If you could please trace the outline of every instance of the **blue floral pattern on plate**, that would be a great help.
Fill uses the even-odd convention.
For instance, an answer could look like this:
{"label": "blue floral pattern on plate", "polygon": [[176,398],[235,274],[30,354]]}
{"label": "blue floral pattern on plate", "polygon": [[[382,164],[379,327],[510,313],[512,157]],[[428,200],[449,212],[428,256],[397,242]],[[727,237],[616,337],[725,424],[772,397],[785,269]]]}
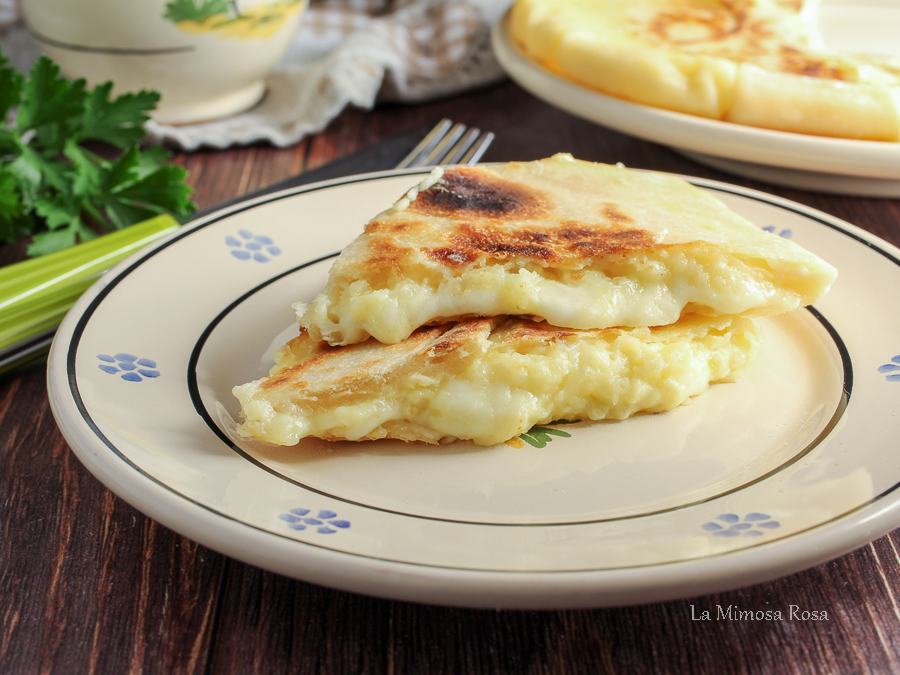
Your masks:
{"label": "blue floral pattern on plate", "polygon": [[253,260],[261,263],[270,261],[272,257],[280,255],[281,250],[270,237],[253,233],[245,229],[240,229],[237,236],[227,236],[225,242],[233,256],[240,260]]}
{"label": "blue floral pattern on plate", "polygon": [[157,363],[151,359],[141,358],[128,353],[118,353],[114,355],[100,354],[96,356],[101,362],[98,367],[102,371],[111,375],[120,375],[121,379],[132,382],[140,382],[146,379],[155,379],[161,375],[157,367]]}
{"label": "blue floral pattern on plate", "polygon": [[775,226],[770,225],[762,228],[763,230],[777,235],[783,238],[791,238],[793,234],[792,230],[788,229],[782,229],[781,231],[777,231]]}
{"label": "blue floral pattern on plate", "polygon": [[891,363],[882,365],[877,369],[879,373],[885,374],[885,380],[893,382],[900,382],[900,355],[897,355],[891,358]]}
{"label": "blue floral pattern on plate", "polygon": [[280,514],[277,518],[286,522],[291,529],[302,531],[313,527],[318,534],[334,534],[340,529],[348,529],[351,525],[349,521],[338,519],[337,513],[329,510],[319,510],[316,516],[310,516],[311,510],[303,508],[293,508],[289,512]]}
{"label": "blue floral pattern on plate", "polygon": [[729,537],[746,536],[755,537],[762,536],[767,531],[780,527],[780,523],[774,520],[767,514],[756,512],[752,512],[741,518],[738,514],[725,513],[718,516],[712,521],[703,524],[702,529],[718,537]]}

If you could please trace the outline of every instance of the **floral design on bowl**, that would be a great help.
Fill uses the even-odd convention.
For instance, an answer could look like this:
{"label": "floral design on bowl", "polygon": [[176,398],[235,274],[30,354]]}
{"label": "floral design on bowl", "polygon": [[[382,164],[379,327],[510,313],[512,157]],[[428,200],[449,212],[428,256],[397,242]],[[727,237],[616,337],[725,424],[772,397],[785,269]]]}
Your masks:
{"label": "floral design on bowl", "polygon": [[280,29],[292,15],[302,10],[304,5],[302,0],[283,0],[265,3],[256,2],[254,7],[238,9],[237,2],[226,0],[172,0],[166,4],[166,10],[163,17],[173,23],[178,29],[192,34],[215,33],[222,37],[242,39],[264,39],[270,37]]}
{"label": "floral design on bowl", "polygon": [[756,512],[752,512],[741,518],[738,514],[726,513],[717,516],[715,520],[703,524],[702,529],[718,537],[728,537],[745,536],[756,537],[763,536],[766,531],[780,527],[780,523],[774,520],[767,514]]}
{"label": "floral design on bowl", "polygon": [[891,358],[891,363],[882,365],[877,369],[879,373],[885,374],[885,380],[893,382],[900,382],[900,355],[896,355]]}
{"label": "floral design on bowl", "polygon": [[328,510],[319,510],[315,517],[310,515],[311,510],[304,508],[293,508],[289,512],[280,514],[278,518],[287,523],[289,528],[300,531],[313,527],[318,534],[333,534],[339,530],[333,528],[348,529],[351,525],[349,521],[338,519],[335,512]]}
{"label": "floral design on bowl", "polygon": [[240,260],[252,260],[263,263],[268,262],[274,257],[281,254],[281,250],[270,237],[263,235],[257,235],[246,229],[240,229],[237,236],[227,236],[225,242],[233,256]]}
{"label": "floral design on bowl", "polygon": [[157,367],[157,363],[151,359],[141,358],[128,353],[118,353],[114,355],[100,354],[96,356],[101,362],[98,367],[102,371],[111,375],[120,375],[121,379],[132,382],[140,382],[146,379],[155,379],[161,375]]}
{"label": "floral design on bowl", "polygon": [[761,228],[765,231],[775,234],[783,238],[791,238],[793,234],[792,230],[788,229],[784,229],[779,232],[776,232],[776,227],[771,225]]}

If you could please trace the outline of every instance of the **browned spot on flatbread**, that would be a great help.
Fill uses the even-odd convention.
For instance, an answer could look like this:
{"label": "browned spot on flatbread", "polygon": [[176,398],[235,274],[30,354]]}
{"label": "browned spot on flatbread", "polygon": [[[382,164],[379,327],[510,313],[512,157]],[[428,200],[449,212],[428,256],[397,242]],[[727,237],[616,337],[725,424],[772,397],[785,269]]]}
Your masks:
{"label": "browned spot on flatbread", "polygon": [[[333,357],[344,348],[332,346],[323,342],[318,344],[312,354],[299,363],[285,367],[269,377],[262,380],[259,387],[263,390],[276,389],[289,385],[292,389],[299,390],[309,388],[309,383],[304,377],[305,372],[316,364]],[[303,336],[290,341],[289,346],[301,339],[308,339]]]}
{"label": "browned spot on flatbread", "polygon": [[499,259],[524,258],[546,261],[558,261],[558,256],[550,245],[552,238],[547,232],[531,229],[509,231],[474,227],[463,223],[449,238],[451,246],[424,250],[426,254],[434,260],[450,266],[457,266],[469,264],[481,258]]}
{"label": "browned spot on flatbread", "polygon": [[[298,363],[283,368],[273,375],[262,380],[260,388],[266,390],[270,389],[289,388],[295,390],[310,390],[310,394],[327,389],[337,396],[343,387],[353,387],[357,393],[366,387],[377,387],[379,379],[375,374],[390,372],[413,363],[419,355],[431,349],[432,343],[441,340],[443,334],[453,329],[454,324],[420,327],[407,339],[395,344],[383,344],[372,338],[363,342],[347,345],[332,346],[324,342],[317,342],[309,354]],[[309,341],[308,336],[301,336],[300,340]]]}
{"label": "browned spot on flatbread", "polygon": [[[777,46],[777,52],[773,48],[772,39],[778,40],[778,32],[770,19],[753,19],[744,0],[723,0],[716,5],[687,2],[658,12],[649,23],[648,31],[660,41],[688,49],[695,44],[712,54],[766,64],[775,52],[779,57],[774,69],[787,74],[841,81],[853,81],[858,79],[854,70],[839,62],[808,53],[801,48],[782,44]],[[783,2],[789,7],[793,3]]]}
{"label": "browned spot on flatbread", "polygon": [[502,336],[502,342],[538,342],[543,343],[567,340],[578,335],[575,331],[558,328],[544,322],[518,318],[514,320]]}
{"label": "browned spot on flatbread", "polygon": [[308,382],[297,378],[300,371],[304,369],[305,364],[300,364],[288,367],[269,377],[262,380],[260,386],[260,390],[267,390],[278,389],[288,385],[293,389],[304,389],[308,387]]}
{"label": "browned spot on flatbread", "polygon": [[718,5],[685,4],[659,11],[649,24],[650,33],[662,41],[670,44],[683,45],[720,41],[742,32],[748,32],[747,13],[736,3],[724,3]]}
{"label": "browned spot on flatbread", "polygon": [[437,356],[451,352],[471,343],[478,342],[480,336],[486,338],[499,321],[498,317],[484,317],[466,320],[456,323],[431,345],[429,352],[431,356]]}
{"label": "browned spot on flatbread", "polygon": [[570,256],[585,258],[604,253],[609,254],[650,248],[656,245],[651,233],[636,227],[624,227],[634,222],[633,218],[623,213],[610,204],[602,210],[609,225],[604,223],[594,227],[588,227],[576,222],[564,223],[553,233],[557,248]]}
{"label": "browned spot on flatbread", "polygon": [[381,235],[402,234],[410,229],[410,224],[405,221],[393,222],[388,218],[376,218],[371,221],[365,226],[364,230],[366,234],[372,235],[376,234]]}
{"label": "browned spot on flatbread", "polygon": [[537,191],[531,190],[478,169],[447,169],[440,181],[430,188],[420,193],[410,206],[411,210],[428,216],[492,218],[514,219],[539,217],[546,211],[544,197]]}
{"label": "browned spot on flatbread", "polygon": [[369,245],[370,250],[366,260],[366,265],[374,269],[381,268],[379,269],[393,268],[397,275],[404,276],[404,272],[402,261],[411,255],[413,250],[408,247],[396,245],[391,239],[384,237],[377,237],[372,239]]}
{"label": "browned spot on flatbread", "polygon": [[783,46],[780,51],[780,57],[779,70],[789,74],[823,79],[843,81],[852,81],[857,79],[855,72],[843,64],[805,53],[795,48]]}
{"label": "browned spot on flatbread", "polygon": [[617,224],[629,224],[635,221],[634,219],[626,214],[622,213],[614,204],[607,204],[603,207],[602,212],[606,219]]}
{"label": "browned spot on flatbread", "polygon": [[579,257],[592,257],[599,254],[610,254],[621,253],[638,249],[650,248],[655,243],[651,235],[641,229],[629,229],[627,230],[612,230],[596,232],[594,236],[581,238],[570,243],[568,249],[570,253],[578,253]]}
{"label": "browned spot on flatbread", "polygon": [[[470,225],[463,225],[449,238],[451,245],[423,250],[434,261],[453,267],[469,265],[480,259],[504,260],[515,259],[528,259],[543,263],[560,263],[565,259],[584,259],[603,253],[610,254],[652,247],[655,243],[651,234],[638,228],[618,229],[603,224],[596,227],[587,227],[574,223],[543,230],[527,229],[512,231],[477,228]],[[624,223],[631,220],[628,216],[616,214]]]}
{"label": "browned spot on flatbread", "polygon": [[426,254],[432,259],[447,266],[452,267],[467,265],[472,263],[479,257],[477,252],[472,250],[465,250],[449,247],[441,247],[443,248],[427,249]]}

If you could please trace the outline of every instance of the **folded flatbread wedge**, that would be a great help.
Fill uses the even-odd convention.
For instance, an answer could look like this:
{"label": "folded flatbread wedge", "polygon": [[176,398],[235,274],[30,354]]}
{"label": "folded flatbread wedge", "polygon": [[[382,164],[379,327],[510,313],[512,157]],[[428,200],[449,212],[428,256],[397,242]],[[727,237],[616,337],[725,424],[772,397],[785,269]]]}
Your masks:
{"label": "folded flatbread wedge", "polygon": [[818,2],[795,0],[515,0],[508,25],[512,39],[528,57],[559,76],[602,93],[641,104],[719,120],[795,133],[879,141],[900,141],[900,57],[884,55],[854,55],[827,48],[814,25]]}
{"label": "folded flatbread wedge", "polygon": [[624,419],[639,411],[662,412],[683,404],[713,383],[735,379],[755,355],[761,335],[752,318],[708,317],[693,314],[672,325],[655,328],[567,330],[515,317],[479,318],[417,329],[405,342],[387,345],[371,339],[349,346],[333,347],[314,339],[305,330],[276,353],[276,363],[269,376],[233,389],[241,403],[245,422],[238,427],[239,435],[277,445],[293,445],[308,435],[328,440],[359,440],[389,438],[437,443],[466,438],[484,446],[507,441],[539,424],[561,419]]}
{"label": "folded flatbread wedge", "polygon": [[399,343],[421,326],[467,317],[507,315],[529,316],[563,328],[592,329],[657,326],[673,323],[684,314],[760,316],[776,314],[813,303],[828,289],[837,274],[833,267],[794,243],[767,232],[734,213],[712,195],[674,176],[576,160],[569,155],[559,154],[540,161],[437,170],[385,212],[375,217],[334,262],[325,290],[311,302],[295,304],[299,321],[312,337],[336,345],[357,343],[371,336],[384,343]]}

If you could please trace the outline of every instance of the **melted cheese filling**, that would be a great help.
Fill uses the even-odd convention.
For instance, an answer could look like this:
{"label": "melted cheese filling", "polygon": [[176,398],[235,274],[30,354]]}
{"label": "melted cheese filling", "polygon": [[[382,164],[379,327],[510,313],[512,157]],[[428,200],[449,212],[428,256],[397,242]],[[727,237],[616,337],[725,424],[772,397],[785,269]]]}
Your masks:
{"label": "melted cheese filling", "polygon": [[[308,435],[330,440],[360,440],[386,437],[435,443],[467,438],[481,445],[493,445],[510,439],[539,424],[561,419],[624,419],[640,411],[661,412],[681,405],[713,383],[735,379],[754,357],[762,335],[754,321],[745,318],[688,316],[673,327],[574,332],[562,339],[525,340],[510,338],[502,330],[476,342],[404,368],[387,368],[385,372],[361,371],[353,381],[286,384],[267,385],[265,378],[233,389],[241,403],[245,422],[237,428],[241,436],[279,445],[293,445]],[[308,352],[309,337],[301,337],[278,351],[272,377],[303,362]],[[374,348],[371,341],[345,348],[349,351]]]}
{"label": "melted cheese filling", "polygon": [[[322,294],[309,304],[294,304],[300,322],[315,339],[325,339],[332,344],[352,344],[372,336],[384,343],[397,343],[409,336],[417,327],[456,317],[510,315],[538,316],[555,326],[583,329],[613,327],[659,326],[675,322],[687,310],[709,315],[772,314],[793,310],[800,305],[800,296],[774,287],[765,270],[697,248],[690,251],[667,249],[657,252],[657,257],[644,256],[638,266],[623,260],[604,270],[591,269],[573,270],[519,267],[512,263],[479,266],[456,276],[427,275],[427,268],[418,276],[394,277],[386,287],[374,288],[369,280],[356,280],[334,294]],[[802,271],[797,278],[800,285],[803,281]]]}

